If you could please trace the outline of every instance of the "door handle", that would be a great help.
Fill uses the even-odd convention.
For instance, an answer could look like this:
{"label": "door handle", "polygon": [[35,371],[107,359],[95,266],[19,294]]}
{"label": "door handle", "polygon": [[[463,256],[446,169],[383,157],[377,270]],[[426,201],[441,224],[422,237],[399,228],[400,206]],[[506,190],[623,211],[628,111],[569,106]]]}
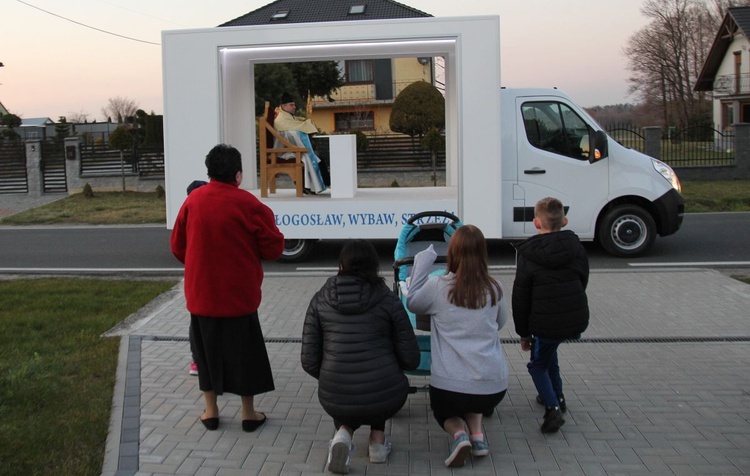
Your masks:
{"label": "door handle", "polygon": [[545,169],[537,168],[532,168],[534,169],[530,169],[524,170],[524,174],[545,174],[546,172],[546,170]]}

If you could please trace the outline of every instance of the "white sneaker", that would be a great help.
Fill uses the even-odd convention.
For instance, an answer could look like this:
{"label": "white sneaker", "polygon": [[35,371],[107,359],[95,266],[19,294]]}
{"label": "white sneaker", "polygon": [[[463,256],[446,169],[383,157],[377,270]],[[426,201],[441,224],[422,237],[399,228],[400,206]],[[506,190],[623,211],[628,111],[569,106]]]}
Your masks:
{"label": "white sneaker", "polygon": [[332,440],[330,440],[327,464],[327,468],[329,472],[340,474],[347,474],[349,471],[352,447],[351,436],[346,429],[339,429]]}
{"label": "white sneaker", "polygon": [[372,463],[385,463],[392,448],[392,445],[389,439],[386,437],[383,444],[370,444],[368,449],[369,457],[369,461]]}

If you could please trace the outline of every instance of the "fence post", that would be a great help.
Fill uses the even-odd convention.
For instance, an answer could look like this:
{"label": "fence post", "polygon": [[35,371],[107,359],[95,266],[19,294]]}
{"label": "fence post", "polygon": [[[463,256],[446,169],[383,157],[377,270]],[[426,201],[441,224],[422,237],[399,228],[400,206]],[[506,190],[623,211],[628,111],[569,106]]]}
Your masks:
{"label": "fence post", "polygon": [[84,185],[80,178],[81,163],[80,144],[80,138],[76,136],[74,137],[67,137],[64,139],[65,153],[65,168],[68,193],[71,194],[78,193],[82,191]]}
{"label": "fence post", "polygon": [[41,196],[43,191],[43,184],[42,165],[41,161],[42,157],[42,144],[40,140],[25,140],[25,147],[26,159],[27,181],[28,193],[30,196],[37,197]]}
{"label": "fence post", "polygon": [[660,126],[648,126],[643,128],[644,136],[644,153],[649,156],[657,159],[661,159],[661,144],[662,130]]}
{"label": "fence post", "polygon": [[734,132],[734,158],[736,170],[736,174],[735,179],[745,179],[750,178],[750,123],[738,123],[733,124]]}

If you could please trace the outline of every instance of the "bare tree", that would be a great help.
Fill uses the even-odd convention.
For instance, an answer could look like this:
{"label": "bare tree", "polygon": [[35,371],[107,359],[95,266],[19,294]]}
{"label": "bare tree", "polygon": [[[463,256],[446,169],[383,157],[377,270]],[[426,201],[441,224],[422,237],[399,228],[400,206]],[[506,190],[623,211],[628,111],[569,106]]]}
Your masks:
{"label": "bare tree", "polygon": [[69,123],[86,123],[88,118],[90,114],[82,110],[78,112],[69,112],[67,116]]}
{"label": "bare tree", "polygon": [[114,119],[118,123],[123,123],[127,117],[134,116],[139,107],[138,103],[130,98],[118,96],[113,98],[108,99],[108,102],[106,106],[102,108],[102,112],[105,117]]}
{"label": "bare tree", "polygon": [[629,79],[631,93],[637,94],[645,104],[662,109],[663,126],[676,125],[682,128],[697,121],[705,120],[710,110],[710,105],[704,95],[693,91],[693,87],[707,55],[716,32],[718,25],[703,0],[646,0],[640,11],[652,21],[632,36],[624,50],[632,75]]}
{"label": "bare tree", "polygon": [[735,7],[750,6],[750,0],[710,0],[707,7],[709,16],[714,23],[718,26],[727,12],[728,8]]}

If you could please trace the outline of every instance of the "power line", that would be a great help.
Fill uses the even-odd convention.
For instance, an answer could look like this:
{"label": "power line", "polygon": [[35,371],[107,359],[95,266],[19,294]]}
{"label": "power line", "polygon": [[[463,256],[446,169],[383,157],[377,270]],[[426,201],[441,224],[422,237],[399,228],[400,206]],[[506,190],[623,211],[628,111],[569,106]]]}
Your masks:
{"label": "power line", "polygon": [[22,0],[17,0],[18,2],[48,14],[87,28],[107,34],[118,37],[138,42],[160,46],[160,43],[157,43],[130,37],[122,35],[108,31],[98,28],[73,20],[43,9],[34,5],[28,3]]}
{"label": "power line", "polygon": [[121,9],[133,13],[150,18],[169,23],[182,27],[187,28],[187,26],[170,20],[155,16],[151,15],[135,10],[128,8],[103,0],[99,0],[100,3],[103,3],[113,7]]}

